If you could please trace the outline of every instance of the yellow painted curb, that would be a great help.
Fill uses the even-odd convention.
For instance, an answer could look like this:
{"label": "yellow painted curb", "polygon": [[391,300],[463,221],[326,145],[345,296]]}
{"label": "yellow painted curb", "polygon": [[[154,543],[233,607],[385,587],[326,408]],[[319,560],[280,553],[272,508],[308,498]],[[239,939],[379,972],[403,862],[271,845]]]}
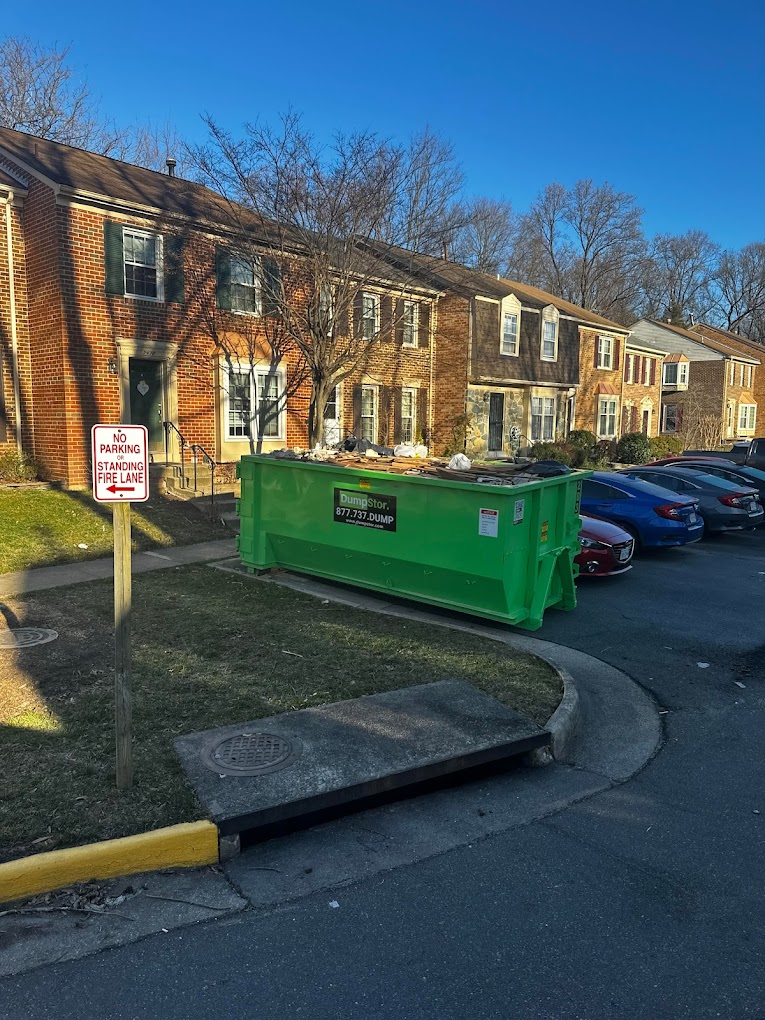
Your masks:
{"label": "yellow painted curb", "polygon": [[94,879],[104,879],[146,871],[153,871],[175,867],[192,867],[216,863],[219,859],[218,829],[212,822],[202,821],[179,824],[127,837],[44,853],[0,864],[0,902],[7,902],[54,890],[78,882]]}

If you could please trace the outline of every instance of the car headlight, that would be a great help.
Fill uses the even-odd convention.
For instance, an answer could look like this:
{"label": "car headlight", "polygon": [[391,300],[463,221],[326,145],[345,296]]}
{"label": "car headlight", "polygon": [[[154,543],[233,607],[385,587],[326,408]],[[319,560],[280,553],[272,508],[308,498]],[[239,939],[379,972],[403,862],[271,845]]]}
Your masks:
{"label": "car headlight", "polygon": [[610,548],[608,545],[585,537],[580,537],[579,540],[583,548],[599,550],[606,550]]}

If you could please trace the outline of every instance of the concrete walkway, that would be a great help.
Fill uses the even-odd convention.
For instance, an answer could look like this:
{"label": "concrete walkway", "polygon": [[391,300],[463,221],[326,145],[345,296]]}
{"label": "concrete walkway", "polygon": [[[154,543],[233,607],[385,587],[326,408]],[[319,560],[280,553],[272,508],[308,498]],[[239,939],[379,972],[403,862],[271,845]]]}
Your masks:
{"label": "concrete walkway", "polygon": [[[106,557],[64,565],[34,568],[0,575],[0,598],[25,593],[113,577],[113,557]],[[170,547],[133,554],[132,569],[134,574],[226,558],[235,554],[235,538],[226,539],[176,547]]]}

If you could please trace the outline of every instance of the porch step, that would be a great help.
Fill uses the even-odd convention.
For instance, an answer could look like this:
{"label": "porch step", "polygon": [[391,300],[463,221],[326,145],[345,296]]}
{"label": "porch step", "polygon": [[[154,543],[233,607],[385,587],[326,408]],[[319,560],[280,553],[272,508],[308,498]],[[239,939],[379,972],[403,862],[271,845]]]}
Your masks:
{"label": "porch step", "polygon": [[217,520],[221,520],[228,529],[237,534],[240,530],[239,518],[236,512],[236,493],[230,490],[218,491],[217,485],[214,498],[209,495],[197,492],[188,497],[189,502],[205,517],[213,517]]}
{"label": "porch step", "polygon": [[442,681],[297,711],[179,737],[175,740],[176,753],[197,796],[224,836],[245,832],[264,839],[282,825],[294,828],[315,823],[325,811],[352,811],[368,805],[373,797],[397,791],[411,791],[426,782],[449,776],[470,775],[471,769],[517,756],[550,743],[550,733],[464,681]]}

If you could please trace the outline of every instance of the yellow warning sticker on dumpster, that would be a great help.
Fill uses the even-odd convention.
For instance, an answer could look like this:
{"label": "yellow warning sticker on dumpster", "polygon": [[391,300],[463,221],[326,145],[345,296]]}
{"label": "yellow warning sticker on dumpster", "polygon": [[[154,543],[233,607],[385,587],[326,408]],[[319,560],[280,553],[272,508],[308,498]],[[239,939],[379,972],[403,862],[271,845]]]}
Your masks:
{"label": "yellow warning sticker on dumpster", "polygon": [[371,480],[363,478],[359,480],[359,488],[367,490],[371,489]]}
{"label": "yellow warning sticker on dumpster", "polygon": [[548,539],[549,525],[549,521],[543,521],[541,527],[541,534],[540,538],[541,542],[546,542]]}

